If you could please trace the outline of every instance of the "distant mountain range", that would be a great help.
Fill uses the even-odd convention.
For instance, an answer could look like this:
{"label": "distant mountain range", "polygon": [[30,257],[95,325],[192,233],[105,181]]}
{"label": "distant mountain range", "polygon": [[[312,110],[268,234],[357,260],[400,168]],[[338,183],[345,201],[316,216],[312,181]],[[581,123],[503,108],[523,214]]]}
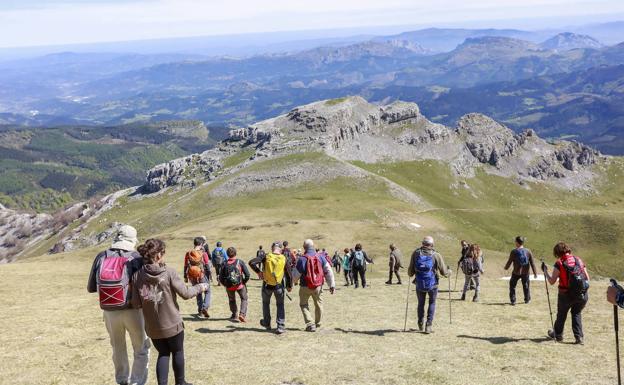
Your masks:
{"label": "distant mountain range", "polygon": [[[503,30],[428,29],[356,41],[336,41],[331,44],[301,51],[270,53],[248,57],[208,57],[188,54],[162,54],[64,53],[0,63],[0,124],[11,126],[105,125],[112,126],[157,120],[200,120],[212,126],[241,126],[286,112],[295,106],[318,100],[358,94],[374,102],[386,102],[398,99],[417,101],[433,120],[449,124],[466,112],[484,112],[517,129],[531,127],[545,137],[573,137],[592,144],[607,153],[624,153],[619,119],[621,94],[611,85],[621,79],[620,65],[624,64],[624,44],[606,45],[590,35],[562,32]],[[615,23],[611,28],[617,34],[621,25]]]}

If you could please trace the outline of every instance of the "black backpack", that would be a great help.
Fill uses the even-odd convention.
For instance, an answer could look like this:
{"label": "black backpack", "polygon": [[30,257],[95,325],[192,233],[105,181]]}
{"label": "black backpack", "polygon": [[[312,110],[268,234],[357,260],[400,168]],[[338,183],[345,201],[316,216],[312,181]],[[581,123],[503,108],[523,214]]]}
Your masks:
{"label": "black backpack", "polygon": [[561,264],[567,272],[568,282],[568,287],[567,294],[569,298],[574,300],[579,299],[584,299],[587,291],[589,287],[589,282],[581,266],[579,259],[574,256],[575,266],[571,267],[562,261]]}
{"label": "black backpack", "polygon": [[222,268],[220,273],[221,277],[222,283],[228,288],[239,286],[242,282],[242,274],[240,266],[239,267],[240,261],[238,260],[234,263],[226,263]]}

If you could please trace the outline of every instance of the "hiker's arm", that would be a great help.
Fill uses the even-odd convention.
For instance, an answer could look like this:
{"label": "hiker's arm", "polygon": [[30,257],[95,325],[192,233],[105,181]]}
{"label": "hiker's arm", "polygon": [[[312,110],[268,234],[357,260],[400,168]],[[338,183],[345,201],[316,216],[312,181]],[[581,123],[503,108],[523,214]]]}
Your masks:
{"label": "hiker's arm", "polygon": [[365,251],[361,251],[363,252],[364,259],[369,263],[374,264],[374,261],[370,258],[368,256],[366,252]]}
{"label": "hiker's arm", "polygon": [[293,281],[292,278],[291,273],[288,268],[286,264],[284,266],[284,274],[285,286],[289,291],[291,290],[293,285],[292,286]]}
{"label": "hiker's arm", "polygon": [[544,270],[544,274],[545,278],[548,282],[548,283],[552,285],[556,283],[558,278],[559,278],[560,273],[559,269],[555,263],[555,266],[553,270],[552,275],[548,273],[548,269],[546,267]]}
{"label": "hiker's arm", "polygon": [[189,264],[187,256],[184,257],[184,261],[183,274],[184,282],[188,282],[188,274]]}
{"label": "hiker's arm", "polygon": [[513,252],[511,252],[509,256],[508,260],[504,267],[504,270],[507,270],[512,265],[514,258]]}
{"label": "hiker's arm", "polygon": [[529,260],[531,268],[533,272],[535,278],[537,278],[537,271],[534,262],[533,256],[531,252],[529,252]]}
{"label": "hiker's arm", "polygon": [[331,265],[329,263],[325,263],[323,266],[324,273],[325,279],[329,286],[332,293],[333,295],[333,290],[335,287],[335,279]]}
{"label": "hiker's arm", "polygon": [[212,270],[212,264],[209,257],[208,258],[208,254],[204,254],[204,268],[205,272],[204,272],[207,277],[211,282],[213,281]]}
{"label": "hiker's arm", "polygon": [[410,262],[408,268],[408,276],[410,277],[414,276],[415,273],[414,268],[414,254],[412,254],[410,258]]}
{"label": "hiker's arm", "polygon": [[307,258],[299,258],[295,266],[292,270],[292,275],[293,283],[295,283],[299,282],[301,276],[305,273],[306,265]]}
{"label": "hiker's arm", "polygon": [[136,309],[141,308],[141,302],[140,298],[138,285],[136,284],[138,277],[138,272],[137,272],[133,274],[131,282],[132,282],[131,289],[132,290],[131,295],[131,304],[132,308]]}
{"label": "hiker's arm", "polygon": [[89,293],[93,293],[97,292],[97,280],[96,280],[98,269],[99,271],[99,266],[101,259],[101,254],[98,254],[95,258],[92,265],[89,277],[87,286],[87,290]]}
{"label": "hiker's arm", "polygon": [[438,267],[438,269],[440,272],[444,277],[448,277],[449,273],[449,269],[448,269],[442,256],[438,253],[436,253],[436,260]]}
{"label": "hiker's arm", "polygon": [[250,277],[250,273],[248,268],[244,261],[240,260],[240,263],[243,275],[243,284],[245,284],[249,281]]}
{"label": "hiker's arm", "polygon": [[177,272],[172,269],[170,277],[170,285],[174,292],[181,297],[186,300],[195,297],[203,291],[203,284],[198,284],[190,287],[184,284],[184,283],[180,278]]}

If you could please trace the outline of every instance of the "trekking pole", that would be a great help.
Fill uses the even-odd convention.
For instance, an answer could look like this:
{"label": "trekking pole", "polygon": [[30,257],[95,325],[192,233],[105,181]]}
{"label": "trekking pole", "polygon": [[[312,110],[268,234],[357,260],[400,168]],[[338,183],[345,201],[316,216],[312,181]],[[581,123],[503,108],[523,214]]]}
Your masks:
{"label": "trekking pole", "polygon": [[406,332],[407,321],[408,313],[409,297],[410,293],[410,289],[411,279],[410,280],[408,276],[407,294],[406,301],[405,315],[404,326],[404,330],[402,331]]}
{"label": "trekking pole", "polygon": [[543,258],[540,258],[543,268],[544,266],[543,273],[544,279],[547,296],[549,309],[549,313],[551,322],[551,330],[553,330],[553,335],[554,333],[554,323],[553,319],[551,303],[549,293],[548,284],[546,276],[545,265]]}
{"label": "trekking pole", "polygon": [[[616,346],[616,359],[617,365],[618,385],[621,385],[621,367],[620,363],[619,340],[619,328],[618,309],[618,305],[613,305],[613,312],[614,326]],[[616,279],[609,279],[612,286],[622,291],[622,287],[618,285]]]}
{"label": "trekking pole", "polygon": [[451,279],[452,269],[451,271],[449,267],[448,283],[449,285],[448,295],[449,299],[449,323],[452,324],[452,310],[451,291]]}

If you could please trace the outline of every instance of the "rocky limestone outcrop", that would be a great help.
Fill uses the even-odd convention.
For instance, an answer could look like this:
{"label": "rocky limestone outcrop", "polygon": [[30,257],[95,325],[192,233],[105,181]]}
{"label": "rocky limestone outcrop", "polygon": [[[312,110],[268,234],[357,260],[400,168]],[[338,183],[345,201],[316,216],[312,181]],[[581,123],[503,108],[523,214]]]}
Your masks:
{"label": "rocky limestone outcrop", "polygon": [[194,154],[155,166],[147,172],[146,180],[141,189],[143,193],[149,194],[158,192],[167,187],[174,186],[193,187],[197,184],[198,180],[210,180],[215,171],[221,168],[221,159],[215,151],[210,150],[200,154]]}

